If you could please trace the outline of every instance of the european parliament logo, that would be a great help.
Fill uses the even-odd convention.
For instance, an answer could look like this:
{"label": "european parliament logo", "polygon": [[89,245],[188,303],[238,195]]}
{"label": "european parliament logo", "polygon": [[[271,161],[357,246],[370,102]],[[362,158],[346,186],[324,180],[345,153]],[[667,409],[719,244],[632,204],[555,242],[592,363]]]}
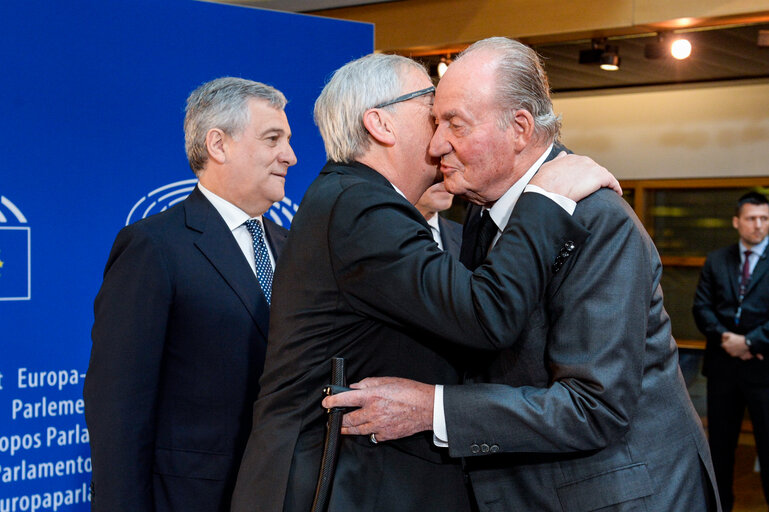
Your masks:
{"label": "european parliament logo", "polygon": [[[185,199],[192,191],[197,183],[197,179],[189,179],[175,182],[162,186],[150,192],[139,200],[131,209],[126,219],[126,226],[136,221],[154,214],[164,211]],[[264,215],[282,227],[289,227],[298,208],[297,204],[286,196],[282,201],[274,203]]]}
{"label": "european parliament logo", "polygon": [[7,197],[0,195],[0,301],[31,300],[31,254],[30,250],[31,231],[26,218],[16,205]]}
{"label": "european parliament logo", "polygon": [[298,208],[298,204],[294,202],[288,197],[285,197],[279,202],[274,203],[271,207],[264,215],[269,218],[277,224],[288,229]]}

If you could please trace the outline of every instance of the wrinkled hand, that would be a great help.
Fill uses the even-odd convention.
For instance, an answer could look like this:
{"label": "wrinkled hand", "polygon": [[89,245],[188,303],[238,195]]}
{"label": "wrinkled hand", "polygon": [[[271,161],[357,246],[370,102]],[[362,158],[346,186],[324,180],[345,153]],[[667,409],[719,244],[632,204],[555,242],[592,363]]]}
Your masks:
{"label": "wrinkled hand", "polygon": [[556,158],[542,165],[529,183],[549,192],[559,194],[575,201],[581,200],[601,188],[607,187],[622,195],[622,190],[616,178],[606,169],[595,162],[589,157],[566,153],[562,151]]}
{"label": "wrinkled hand", "polygon": [[423,431],[432,429],[434,386],[406,379],[393,377],[375,377],[366,379],[350,386],[354,390],[326,397],[322,403],[325,408],[342,407],[361,407],[344,415],[341,433],[347,435],[366,435],[374,433],[378,441],[384,441],[402,438]]}
{"label": "wrinkled hand", "polygon": [[742,360],[749,360],[755,357],[751,353],[745,341],[745,336],[736,334],[731,332],[726,332],[722,334],[722,341],[721,346],[731,357],[738,357]]}

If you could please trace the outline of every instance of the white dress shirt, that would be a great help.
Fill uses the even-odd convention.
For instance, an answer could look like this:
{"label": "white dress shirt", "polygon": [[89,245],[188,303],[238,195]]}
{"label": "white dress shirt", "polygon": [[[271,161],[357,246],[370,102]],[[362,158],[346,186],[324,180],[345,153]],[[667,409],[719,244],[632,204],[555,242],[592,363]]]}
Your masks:
{"label": "white dress shirt", "polygon": [[[241,250],[249,263],[251,270],[256,274],[253,238],[246,227],[244,223],[251,218],[248,214],[233,204],[222,198],[205,188],[202,184],[198,183],[198,187],[203,194],[211,203],[226,223]],[[259,222],[262,226],[262,230],[265,235],[265,243],[272,268],[275,269],[275,260],[271,250],[270,245],[267,241],[262,216],[252,218]]]}
{"label": "white dress shirt", "polygon": [[739,242],[740,250],[740,265],[738,271],[738,275],[741,276],[742,272],[742,266],[744,265],[745,253],[746,250],[750,250],[751,254],[749,257],[749,262],[750,274],[752,275],[754,269],[758,261],[769,243],[769,237],[765,237],[761,242],[750,249],[748,249],[743,245],[741,241]]}
{"label": "white dress shirt", "polygon": [[444,250],[443,244],[440,232],[439,216],[436,212],[427,222],[430,227],[432,235],[440,250]]}

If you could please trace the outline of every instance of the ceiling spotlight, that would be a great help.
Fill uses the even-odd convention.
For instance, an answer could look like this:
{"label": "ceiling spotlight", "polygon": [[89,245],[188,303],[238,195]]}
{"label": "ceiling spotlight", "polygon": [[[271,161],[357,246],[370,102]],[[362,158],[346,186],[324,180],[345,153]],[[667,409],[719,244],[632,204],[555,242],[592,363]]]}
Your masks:
{"label": "ceiling spotlight", "polygon": [[579,55],[579,64],[599,64],[606,45],[606,38],[601,39],[591,39],[591,49],[580,50]]}
{"label": "ceiling spotlight", "polygon": [[689,57],[691,53],[692,47],[691,43],[686,39],[678,39],[672,43],[671,48],[671,55],[675,58],[679,60],[685,59]]}
{"label": "ceiling spotlight", "polygon": [[606,38],[597,38],[591,40],[591,48],[579,51],[579,64],[599,64],[601,69],[609,71],[615,71],[619,69],[620,61],[618,46],[614,45],[610,45],[606,43]]}
{"label": "ceiling spotlight", "polygon": [[615,71],[619,70],[620,64],[620,58],[618,54],[618,47],[613,45],[606,45],[600,59],[600,68],[606,71]]}

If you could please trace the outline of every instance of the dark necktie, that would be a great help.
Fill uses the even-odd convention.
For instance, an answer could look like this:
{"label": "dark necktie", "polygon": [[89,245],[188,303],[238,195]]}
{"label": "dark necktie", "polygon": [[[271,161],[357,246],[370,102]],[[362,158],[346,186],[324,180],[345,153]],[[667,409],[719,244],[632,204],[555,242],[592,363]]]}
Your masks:
{"label": "dark necktie", "polygon": [[475,244],[472,255],[472,261],[469,262],[468,269],[474,270],[483,263],[491,246],[493,240],[498,231],[498,228],[489,214],[488,209],[482,213],[481,220],[478,227]]}
{"label": "dark necktie", "polygon": [[254,250],[256,274],[259,284],[269,305],[271,301],[271,291],[273,276],[273,272],[262,229],[260,222],[254,219],[249,219],[244,223],[252,237]]}
{"label": "dark necktie", "polygon": [[743,296],[749,282],[751,276],[750,267],[750,261],[749,257],[752,253],[751,249],[744,252],[744,264],[743,262],[741,281],[740,286],[741,294]]}

